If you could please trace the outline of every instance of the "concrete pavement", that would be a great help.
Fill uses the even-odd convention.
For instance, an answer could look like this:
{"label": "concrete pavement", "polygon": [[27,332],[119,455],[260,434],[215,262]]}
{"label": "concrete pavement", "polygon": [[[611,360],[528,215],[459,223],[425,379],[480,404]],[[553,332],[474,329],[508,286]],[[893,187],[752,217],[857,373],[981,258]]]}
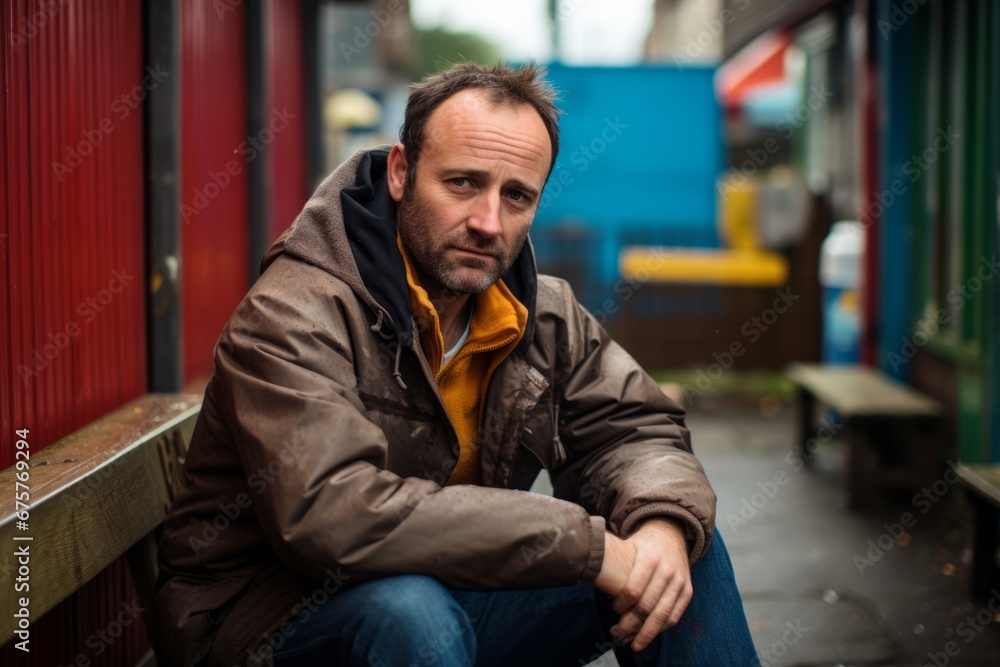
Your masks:
{"label": "concrete pavement", "polygon": [[695,451],[704,464],[719,497],[717,524],[729,547],[754,639],[763,665],[880,665],[952,667],[1000,666],[1000,613],[1000,591],[994,600],[973,600],[969,593],[972,513],[961,488],[946,481],[916,498],[908,493],[882,497],[877,508],[865,513],[849,512],[845,504],[841,450],[836,440],[823,447],[812,467],[802,467],[790,453],[794,439],[795,406],[781,405],[773,416],[764,416],[756,406],[708,398],[688,407]]}

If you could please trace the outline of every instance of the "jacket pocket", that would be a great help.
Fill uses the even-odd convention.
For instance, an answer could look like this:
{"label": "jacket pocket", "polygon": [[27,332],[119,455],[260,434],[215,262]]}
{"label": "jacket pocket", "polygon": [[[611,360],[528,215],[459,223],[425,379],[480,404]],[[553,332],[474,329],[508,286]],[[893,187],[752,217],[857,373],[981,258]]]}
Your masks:
{"label": "jacket pocket", "polygon": [[383,398],[363,392],[359,392],[358,396],[368,412],[373,411],[404,418],[413,421],[431,421],[433,416],[421,411],[416,405],[410,405],[397,401],[391,399]]}

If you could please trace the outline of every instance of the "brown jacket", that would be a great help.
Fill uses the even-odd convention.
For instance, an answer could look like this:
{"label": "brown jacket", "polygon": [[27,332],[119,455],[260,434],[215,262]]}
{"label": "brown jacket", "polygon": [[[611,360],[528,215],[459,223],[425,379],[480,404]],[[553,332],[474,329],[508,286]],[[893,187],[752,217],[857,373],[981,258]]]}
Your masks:
{"label": "brown jacket", "polygon": [[[532,588],[594,580],[602,565],[605,528],[625,538],[645,517],[673,517],[686,525],[692,563],[707,549],[714,525],[715,495],[691,450],[682,412],[576,300],[566,282],[537,274],[530,244],[503,281],[530,312],[525,338],[498,368],[488,388],[480,433],[482,486],[444,485],[457,461],[458,442],[415,332],[401,259],[395,244],[395,207],[385,188],[385,150],[357,153],[322,184],[289,231],[267,252],[264,271],[223,330],[215,350],[215,369],[184,465],[185,476],[160,543],[161,577],[156,599],[159,651],[164,665],[270,663],[267,645],[280,645],[316,606],[342,586],[399,573],[427,574],[456,589]],[[542,467],[550,470],[557,499],[526,492]]]}

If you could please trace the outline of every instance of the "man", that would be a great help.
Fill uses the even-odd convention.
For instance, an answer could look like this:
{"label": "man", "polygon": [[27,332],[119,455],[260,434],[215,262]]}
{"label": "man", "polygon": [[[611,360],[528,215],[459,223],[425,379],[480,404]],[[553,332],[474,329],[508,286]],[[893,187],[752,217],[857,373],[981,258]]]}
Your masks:
{"label": "man", "polygon": [[[161,651],[167,664],[389,665],[580,665],[614,647],[622,660],[645,664],[750,665],[756,660],[724,546],[713,534],[715,496],[691,450],[682,412],[600,327],[563,281],[537,274],[527,234],[558,148],[557,110],[538,69],[458,65],[413,87],[399,145],[357,154],[323,183],[293,225],[267,253],[264,272],[227,324],[216,348],[215,368],[184,466],[185,480],[167,521],[160,549],[163,574],[157,597]],[[526,492],[543,466],[552,474],[557,499]]]}

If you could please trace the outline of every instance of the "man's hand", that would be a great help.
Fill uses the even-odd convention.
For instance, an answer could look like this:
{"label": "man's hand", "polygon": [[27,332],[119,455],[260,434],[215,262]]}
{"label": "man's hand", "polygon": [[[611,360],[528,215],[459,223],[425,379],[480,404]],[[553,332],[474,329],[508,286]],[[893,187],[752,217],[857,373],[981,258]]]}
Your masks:
{"label": "man's hand", "polygon": [[611,633],[625,641],[632,641],[632,650],[641,651],[661,632],[677,624],[690,601],[693,593],[687,547],[683,528],[672,520],[649,519],[631,537],[624,541],[608,533],[606,537],[605,561],[594,585],[613,598],[612,607],[621,617],[617,625],[611,628]]}
{"label": "man's hand", "polygon": [[622,540],[610,532],[605,532],[605,555],[601,570],[594,581],[594,585],[611,598],[618,598],[626,584],[629,574],[633,568],[636,555],[636,549],[635,544]]}

